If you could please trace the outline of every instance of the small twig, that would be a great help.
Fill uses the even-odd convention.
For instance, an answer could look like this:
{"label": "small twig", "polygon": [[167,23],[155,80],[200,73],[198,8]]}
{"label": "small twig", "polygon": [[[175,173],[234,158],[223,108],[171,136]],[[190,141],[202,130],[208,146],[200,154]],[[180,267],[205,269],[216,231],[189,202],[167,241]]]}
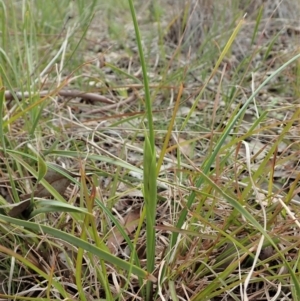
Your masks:
{"label": "small twig", "polygon": [[136,96],[135,95],[131,95],[131,96],[124,100],[114,104],[105,106],[100,108],[95,109],[88,112],[85,113],[87,114],[93,114],[106,112],[113,109],[123,106],[135,100],[136,98]]}
{"label": "small twig", "polygon": [[[111,100],[104,96],[94,93],[88,93],[77,90],[61,90],[56,92],[56,91],[52,92],[47,90],[46,90],[38,92],[41,98],[42,97],[49,96],[53,93],[54,95],[58,95],[62,97],[79,97],[83,99],[87,99],[93,101],[97,101],[109,104],[114,104],[116,103],[112,100]],[[17,92],[13,93],[9,91],[5,91],[5,99],[8,100],[13,100],[15,96],[20,100],[30,97],[30,95],[34,95],[34,91],[33,93],[25,92]]]}

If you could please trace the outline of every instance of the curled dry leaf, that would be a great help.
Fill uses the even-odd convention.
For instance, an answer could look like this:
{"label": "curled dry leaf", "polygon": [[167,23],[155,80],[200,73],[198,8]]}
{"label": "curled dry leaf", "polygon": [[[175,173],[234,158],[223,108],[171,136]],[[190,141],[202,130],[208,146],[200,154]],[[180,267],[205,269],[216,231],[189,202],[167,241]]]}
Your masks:
{"label": "curled dry leaf", "polygon": [[[27,209],[30,207],[31,197],[47,198],[53,196],[42,184],[38,184],[36,190],[32,193],[25,194],[20,196],[21,202],[9,211],[8,215],[12,217],[16,217],[23,213]],[[55,190],[61,194],[63,194],[71,182],[70,179],[66,178],[63,174],[53,169],[48,169],[48,170],[44,178]],[[69,175],[74,176],[78,176],[73,173],[68,171],[62,167],[53,163],[52,165],[59,169],[63,172]]]}
{"label": "curled dry leaf", "polygon": [[[108,238],[107,242],[107,246],[110,251],[112,254],[116,254],[121,244],[124,240],[124,238],[116,226],[112,229],[110,236]],[[128,235],[132,233],[136,228],[138,226],[140,215],[140,211],[138,210],[134,210],[136,211],[131,211],[125,216],[124,220],[123,227]]]}

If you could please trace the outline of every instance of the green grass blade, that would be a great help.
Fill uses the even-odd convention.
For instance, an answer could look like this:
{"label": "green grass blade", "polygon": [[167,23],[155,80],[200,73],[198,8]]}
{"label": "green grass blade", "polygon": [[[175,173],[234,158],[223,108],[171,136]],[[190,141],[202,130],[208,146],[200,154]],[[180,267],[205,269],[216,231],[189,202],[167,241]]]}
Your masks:
{"label": "green grass blade", "polygon": [[[245,111],[248,106],[251,102],[258,94],[261,89],[270,81],[281,72],[289,65],[295,61],[300,58],[300,53],[291,59],[280,67],[263,82],[253,93],[244,104],[239,111],[235,116],[230,124],[228,124],[219,140],[216,145],[212,153],[204,164],[203,169],[203,175],[207,175],[218,153],[235,124]],[[187,214],[187,209],[183,209],[177,224],[177,228],[181,228],[186,218]],[[187,203],[187,208],[190,208],[193,203],[195,199],[195,192],[193,192],[188,196]],[[172,235],[171,248],[175,245],[178,236],[177,232]],[[196,187],[200,187],[204,180],[203,176],[200,176],[196,183]]]}
{"label": "green grass blade", "polygon": [[106,252],[91,244],[90,244],[83,240],[72,235],[56,229],[46,226],[30,222],[17,219],[2,215],[0,215],[0,220],[18,226],[27,228],[33,231],[38,232],[42,231],[52,236],[67,242],[79,248],[81,248],[118,267],[124,270],[129,271],[131,270],[134,274],[146,280],[152,281],[156,281],[156,278],[150,274],[139,267],[134,265],[129,264],[128,262],[121,259]]}

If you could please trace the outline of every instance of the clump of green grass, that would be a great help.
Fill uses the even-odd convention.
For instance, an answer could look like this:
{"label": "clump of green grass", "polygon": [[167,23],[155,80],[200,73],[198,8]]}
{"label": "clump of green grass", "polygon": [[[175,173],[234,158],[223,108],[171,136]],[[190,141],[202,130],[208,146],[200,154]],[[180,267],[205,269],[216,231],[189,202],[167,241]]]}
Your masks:
{"label": "clump of green grass", "polygon": [[[1,70],[0,183],[1,202],[0,231],[1,235],[0,296],[18,299],[26,297],[30,300],[44,299],[119,300],[216,300],[229,297],[235,300],[260,297],[297,299],[300,290],[297,280],[297,262],[298,242],[295,230],[299,225],[294,215],[297,208],[297,132],[299,111],[294,105],[297,95],[298,53],[280,53],[281,33],[262,42],[262,29],[265,25],[263,11],[258,11],[255,21],[239,19],[240,23],[226,27],[218,32],[208,32],[199,48],[191,53],[169,48],[165,39],[163,20],[167,12],[166,6],[156,7],[156,23],[159,35],[158,46],[152,41],[154,28],[139,16],[139,3],[122,1],[119,6],[112,1],[102,6],[95,1],[76,0],[70,10],[67,1],[52,2],[44,6],[24,0],[21,5],[2,3],[1,16],[2,47],[0,61]],[[250,48],[237,59],[239,37],[246,27]],[[96,38],[101,20],[105,20],[106,12],[117,17],[106,28],[108,33]],[[233,3],[231,15],[241,16],[241,8]],[[60,92],[67,90],[77,91],[69,99]],[[280,89],[286,77],[292,89]],[[86,92],[94,92],[91,99],[79,95]],[[8,100],[6,90],[10,90],[13,100]],[[134,24],[134,29],[124,25],[125,21]],[[98,42],[101,55],[94,52]],[[124,36],[119,34],[118,28],[124,29]],[[153,49],[145,49],[145,45],[152,45]]]}

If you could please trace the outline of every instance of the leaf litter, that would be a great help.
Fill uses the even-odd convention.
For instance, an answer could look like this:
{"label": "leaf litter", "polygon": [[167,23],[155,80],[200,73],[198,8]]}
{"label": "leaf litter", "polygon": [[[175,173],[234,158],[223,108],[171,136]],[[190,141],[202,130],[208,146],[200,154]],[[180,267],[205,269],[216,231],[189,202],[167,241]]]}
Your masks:
{"label": "leaf litter", "polygon": [[[97,62],[85,66],[87,74],[86,85],[89,90],[101,92],[106,99],[111,99],[114,103],[103,106],[96,100],[62,94],[54,103],[58,106],[47,110],[57,119],[55,124],[63,129],[62,139],[58,138],[58,150],[73,149],[83,152],[119,158],[137,167],[141,167],[142,159],[143,126],[140,120],[130,116],[143,116],[143,88],[137,82],[142,81],[132,27],[126,27],[128,39],[126,43],[129,53],[104,33],[99,37],[98,24],[92,23],[88,35],[88,50],[85,54],[85,62]],[[194,168],[189,159],[199,168],[213,146],[213,141],[222,131],[235,108],[242,103],[253,92],[250,88],[252,77],[246,78],[232,100],[224,91],[219,95],[216,120],[211,124],[211,116],[215,109],[214,100],[221,76],[216,74],[191,118],[188,129],[183,132],[174,131],[176,136],[170,143],[170,152],[166,157],[160,177],[164,180],[166,185],[160,193],[161,201],[157,217],[158,246],[157,251],[157,267],[159,268],[168,243],[168,236],[178,216],[178,212],[185,207],[185,199],[193,185]],[[247,134],[256,118],[254,106],[247,110],[247,118],[234,131],[231,138],[237,142],[226,149],[230,149],[232,156],[226,153],[220,154],[214,166],[213,180],[225,190],[232,191],[232,186],[236,187],[237,198],[247,197],[245,205],[260,220],[260,205],[251,203],[252,198],[256,201],[252,191],[243,196],[244,179],[249,177],[249,172],[245,167],[245,151],[241,146],[235,155],[239,136],[249,140],[252,161],[251,172],[255,173],[259,169],[276,138],[297,107],[297,100],[289,86],[293,84],[292,71],[285,73],[286,81],[282,86],[282,79],[277,79],[262,90],[257,98],[257,107],[260,112],[268,111],[268,119],[261,124],[259,134]],[[173,231],[182,231],[183,243],[189,245],[188,251],[182,253],[172,267],[177,283],[177,294],[191,299],[194,293],[205,289],[213,275],[206,269],[202,269],[202,254],[214,268],[216,264],[218,272],[224,272],[230,263],[221,256],[236,248],[243,253],[243,247],[235,243],[221,244],[214,234],[226,228],[226,218],[229,218],[231,209],[221,195],[213,194],[206,185],[198,198],[202,208],[202,214],[211,217],[207,219],[199,218],[195,228],[204,235],[192,239],[186,229],[177,229]],[[295,23],[287,24],[277,18],[269,22],[270,1],[265,1],[264,21],[260,23],[258,44],[251,44],[254,22],[251,18],[232,48],[231,57],[226,58],[226,75],[222,80],[225,87],[229,86],[236,76],[235,71],[241,61],[254,52],[251,65],[256,71],[254,80],[258,82],[274,70],[294,52],[298,45],[293,44],[294,37],[290,32],[298,33]],[[136,183],[140,181],[123,168],[118,169],[111,163],[94,161],[87,167],[106,181],[102,193],[103,201],[111,202],[112,192],[118,198],[112,202],[113,208],[117,208],[119,219],[130,237],[134,235],[142,204],[142,196]],[[278,146],[274,175],[275,196],[289,190],[299,171],[297,155],[298,123],[296,119],[291,129]],[[171,79],[160,88],[161,74],[160,65],[164,63],[158,53],[157,40],[144,42],[151,47],[149,53],[150,68],[149,74],[153,82],[152,86],[156,91],[154,106],[158,125],[164,128],[159,122],[168,121],[172,112],[172,95],[177,94],[176,81]],[[205,75],[200,72],[201,68],[209,73],[212,69],[207,62],[199,67],[192,64],[194,58],[183,52],[170,66],[170,73],[189,68],[185,81],[184,97],[177,118],[185,118],[205,80]],[[291,218],[278,214],[270,230],[273,235],[284,237],[282,243],[291,247],[286,254],[292,256],[299,249],[295,241],[298,232],[288,235],[294,225]],[[27,198],[47,198],[53,195],[39,183],[35,191],[19,196],[23,202],[12,209],[8,214],[17,217],[28,204]],[[65,194],[71,181],[63,175],[50,169],[44,179],[61,195]],[[130,256],[121,249],[124,239],[112,224],[106,244],[110,251],[123,256]],[[247,238],[248,224],[236,230],[237,243],[242,240],[244,248],[249,248],[255,243]],[[173,28],[165,42],[171,58],[180,34]],[[254,285],[248,290],[252,298],[263,298],[267,283]],[[261,178],[256,181],[262,188],[266,204],[270,204],[268,180]],[[79,162],[57,156],[56,161],[67,166],[65,173],[74,176],[68,170]],[[268,246],[262,249],[261,258],[272,265],[273,250]],[[157,131],[157,152],[161,148],[164,132]],[[87,143],[75,145],[72,141],[91,141],[98,145],[98,149]],[[269,41],[278,33],[279,37],[269,52]],[[142,25],[145,37],[149,36],[149,22]],[[241,268],[247,269],[249,265],[244,255]],[[215,35],[215,41],[219,44],[226,37]],[[181,170],[176,169],[178,155],[182,161]],[[207,28],[201,28],[205,33],[200,41],[210,34]],[[103,59],[101,64],[97,61],[99,48]],[[230,293],[219,291],[223,298],[229,298]],[[270,210],[277,210],[279,205],[274,196],[275,204]],[[144,238],[142,234],[137,244],[144,245]],[[226,168],[222,165],[222,159],[228,157]],[[194,215],[197,208],[191,208],[190,216]],[[132,76],[120,76],[120,70]],[[295,211],[299,211],[296,206],[288,204]],[[101,78],[93,83],[89,78]],[[281,272],[274,267],[273,273]],[[238,268],[231,273],[237,275]],[[210,300],[221,300],[216,296]],[[45,123],[44,130],[50,130]],[[257,11],[252,6],[249,11]],[[45,150],[49,146],[45,140]],[[165,291],[166,299],[169,293]]]}

